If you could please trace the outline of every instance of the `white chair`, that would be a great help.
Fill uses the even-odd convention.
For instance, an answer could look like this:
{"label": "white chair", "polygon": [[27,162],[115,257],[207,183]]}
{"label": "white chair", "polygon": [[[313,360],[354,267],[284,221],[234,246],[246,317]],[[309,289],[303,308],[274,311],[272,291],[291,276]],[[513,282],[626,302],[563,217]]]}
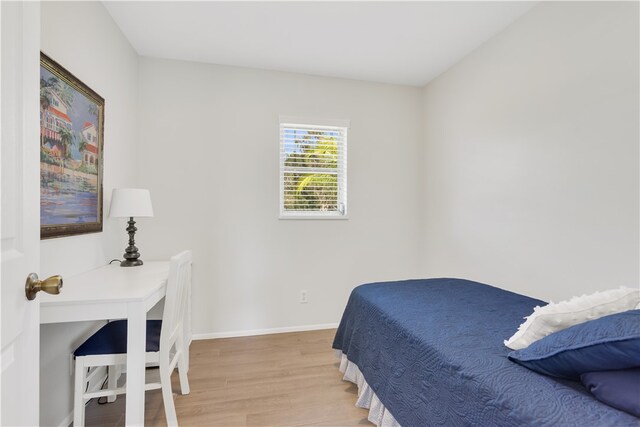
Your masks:
{"label": "white chair", "polygon": [[[170,375],[178,365],[181,393],[186,395],[190,393],[187,375],[188,366],[185,355],[188,337],[184,337],[184,320],[189,294],[191,259],[191,251],[185,251],[171,258],[162,320],[147,320],[146,362],[159,364],[160,383],[147,383],[144,390],[161,389],[167,422],[168,426],[178,426],[173,399]],[[109,322],[74,351],[75,362],[74,426],[84,426],[85,404],[90,398],[107,397],[109,401],[115,400],[115,396],[126,393],[125,386],[117,388],[118,366],[126,364],[127,330],[126,320]],[[89,392],[85,391],[88,383],[99,372],[98,368],[108,366],[109,377],[107,389]]]}

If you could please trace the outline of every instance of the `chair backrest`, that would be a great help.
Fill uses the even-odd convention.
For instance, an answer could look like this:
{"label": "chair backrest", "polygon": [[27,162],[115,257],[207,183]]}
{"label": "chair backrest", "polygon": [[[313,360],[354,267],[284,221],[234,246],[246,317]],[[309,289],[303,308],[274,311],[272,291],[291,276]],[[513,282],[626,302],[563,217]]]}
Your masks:
{"label": "chair backrest", "polygon": [[184,251],[171,258],[169,273],[167,284],[160,340],[160,352],[164,347],[168,351],[175,342],[178,333],[182,333],[185,314],[188,303],[189,289],[191,278],[191,271],[192,255],[191,251]]}

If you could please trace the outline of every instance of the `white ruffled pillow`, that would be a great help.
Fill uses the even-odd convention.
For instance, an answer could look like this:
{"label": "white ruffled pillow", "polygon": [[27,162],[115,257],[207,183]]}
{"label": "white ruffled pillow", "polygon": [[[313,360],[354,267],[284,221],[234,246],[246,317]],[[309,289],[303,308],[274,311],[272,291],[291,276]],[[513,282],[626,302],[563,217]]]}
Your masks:
{"label": "white ruffled pillow", "polygon": [[533,313],[527,317],[525,322],[519,326],[518,331],[504,343],[509,349],[517,350],[525,348],[534,342],[546,336],[574,325],[602,317],[607,315],[634,309],[640,302],[640,290],[629,288],[621,288],[572,298],[569,300],[556,303],[551,302],[543,307],[536,306]]}

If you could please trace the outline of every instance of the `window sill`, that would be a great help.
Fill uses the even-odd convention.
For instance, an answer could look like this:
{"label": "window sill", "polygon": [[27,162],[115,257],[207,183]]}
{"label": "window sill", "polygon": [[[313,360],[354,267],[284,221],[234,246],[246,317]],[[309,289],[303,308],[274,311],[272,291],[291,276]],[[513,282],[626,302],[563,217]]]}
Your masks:
{"label": "window sill", "polygon": [[278,219],[281,220],[347,220],[349,219],[348,215],[334,216],[311,215],[297,216],[280,215]]}

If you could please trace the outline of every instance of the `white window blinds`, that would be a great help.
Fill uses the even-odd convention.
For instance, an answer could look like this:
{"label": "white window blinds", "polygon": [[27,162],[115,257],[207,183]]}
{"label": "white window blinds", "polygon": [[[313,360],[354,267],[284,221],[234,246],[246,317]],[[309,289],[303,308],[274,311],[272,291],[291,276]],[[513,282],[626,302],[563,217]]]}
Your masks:
{"label": "white window blinds", "polygon": [[280,214],[281,218],[347,217],[347,204],[346,155],[348,122],[331,123],[280,118]]}

